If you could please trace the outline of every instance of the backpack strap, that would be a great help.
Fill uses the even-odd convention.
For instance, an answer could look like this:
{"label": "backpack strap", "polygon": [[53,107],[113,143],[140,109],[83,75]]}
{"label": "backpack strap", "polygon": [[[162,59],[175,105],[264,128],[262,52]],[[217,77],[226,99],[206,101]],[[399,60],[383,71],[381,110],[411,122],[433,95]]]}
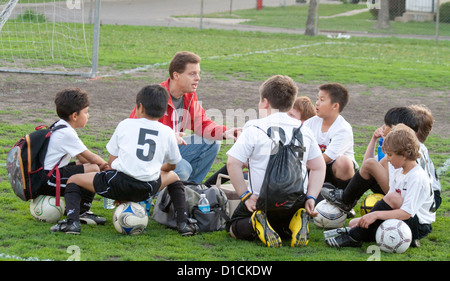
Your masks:
{"label": "backpack strap", "polygon": [[[47,175],[47,178],[50,178],[54,171],[56,172],[56,189],[55,193],[56,205],[58,208],[60,205],[61,183],[61,179],[60,175],[59,166],[64,157],[64,155],[53,168]],[[55,131],[66,127],[66,125],[59,125],[55,127],[55,122],[54,124],[50,126],[49,131],[46,137],[50,137],[53,132]]]}
{"label": "backpack strap", "polygon": [[[303,153],[306,152],[306,149],[303,144],[303,136],[301,132],[301,129],[303,125],[303,122],[300,127],[299,127],[294,131],[289,145],[290,145],[294,152],[298,153],[298,155],[300,159],[303,157]],[[294,144],[296,139],[299,143],[299,145]]]}

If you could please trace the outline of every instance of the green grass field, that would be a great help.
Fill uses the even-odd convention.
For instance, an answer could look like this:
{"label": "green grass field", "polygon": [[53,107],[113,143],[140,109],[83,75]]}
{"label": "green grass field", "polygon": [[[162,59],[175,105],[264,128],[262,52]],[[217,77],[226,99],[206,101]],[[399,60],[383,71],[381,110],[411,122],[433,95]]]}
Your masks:
{"label": "green grass field", "polygon": [[[390,38],[385,39],[353,38],[346,40],[336,40],[323,37],[307,37],[296,35],[230,31],[206,30],[200,31],[189,28],[172,28],[117,26],[103,25],[101,31],[100,64],[102,72],[119,71],[141,67],[167,68],[167,63],[176,51],[188,49],[202,55],[202,73],[210,79],[225,81],[231,78],[253,81],[262,81],[275,74],[288,74],[297,82],[318,84],[329,81],[338,81],[344,84],[379,86],[391,89],[406,88],[423,89],[422,95],[427,95],[427,89],[444,91],[444,95],[448,95],[450,43]],[[142,235],[135,237],[124,236],[117,233],[111,223],[112,211],[103,209],[100,196],[96,196],[92,207],[93,211],[109,220],[107,226],[83,226],[81,235],[77,236],[50,233],[48,224],[35,222],[29,213],[29,203],[20,201],[12,192],[7,179],[6,171],[2,166],[0,175],[0,260],[17,260],[33,258],[40,260],[66,260],[74,257],[75,252],[82,261],[175,261],[348,261],[365,261],[372,258],[378,258],[383,261],[411,261],[420,260],[433,261],[450,260],[450,245],[448,235],[450,226],[448,193],[450,189],[450,170],[445,170],[441,176],[443,203],[437,213],[437,220],[433,225],[433,232],[422,241],[422,248],[411,248],[404,254],[373,253],[367,242],[360,248],[347,248],[340,250],[327,247],[323,241],[322,230],[311,224],[310,228],[311,236],[309,244],[306,248],[291,248],[287,246],[277,249],[266,249],[259,241],[251,242],[234,240],[225,231],[201,234],[193,237],[181,237],[178,233],[150,220],[147,231]],[[18,125],[0,122],[0,163],[5,163],[7,153],[16,140],[33,129],[41,120],[37,117],[35,122]],[[436,167],[442,167],[449,156],[450,139],[434,131],[426,143]],[[108,130],[93,132],[86,129],[78,133],[89,148],[106,158],[105,146],[112,132]],[[375,127],[354,125],[357,160],[361,164],[362,155]],[[18,120],[29,113],[18,108],[0,111],[0,118],[13,115]],[[225,151],[230,147],[223,145],[211,173],[221,167],[226,161]],[[125,74],[121,79],[131,78]]]}

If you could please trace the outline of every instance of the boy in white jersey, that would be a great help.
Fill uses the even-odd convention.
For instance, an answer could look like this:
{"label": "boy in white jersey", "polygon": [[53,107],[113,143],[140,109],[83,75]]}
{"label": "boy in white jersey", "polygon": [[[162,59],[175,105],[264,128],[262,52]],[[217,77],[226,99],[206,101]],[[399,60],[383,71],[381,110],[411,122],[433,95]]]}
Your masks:
{"label": "boy in white jersey", "polygon": [[354,219],[349,223],[350,231],[331,238],[326,239],[326,243],[330,246],[335,247],[357,247],[361,246],[363,242],[375,241],[375,234],[378,227],[383,221],[390,219],[397,219],[405,221],[411,229],[413,242],[411,246],[418,246],[418,240],[428,235],[432,230],[431,223],[435,221],[434,200],[433,190],[430,185],[430,180],[427,174],[418,164],[416,160],[420,157],[419,150],[420,144],[413,130],[404,124],[395,125],[383,141],[383,149],[388,160],[394,169],[390,169],[389,180],[389,192],[385,195],[383,199],[376,203],[370,212],[362,217]]}
{"label": "boy in white jersey", "polygon": [[393,107],[387,111],[384,117],[384,125],[375,131],[368,145],[365,153],[363,162],[360,168],[349,182],[345,189],[333,189],[323,188],[321,194],[329,203],[335,205],[344,212],[348,212],[356,205],[358,201],[365,192],[370,189],[374,193],[386,194],[389,190],[389,169],[393,169],[391,164],[389,164],[386,157],[378,161],[375,156],[374,151],[379,138],[387,135],[393,126],[401,123],[406,125],[417,133],[419,127],[419,123],[413,111],[406,107]]}
{"label": "boy in white jersey", "polygon": [[337,83],[319,85],[318,99],[316,102],[316,115],[305,121],[304,125],[311,129],[323,154],[323,158],[327,166],[325,182],[329,182],[338,188],[345,188],[349,180],[353,177],[355,170],[358,166],[355,160],[353,147],[354,143],[352,127],[340,114],[348,102],[349,97],[348,92],[345,87]]}
{"label": "boy in white jersey", "polygon": [[[272,146],[272,141],[266,134],[269,130],[279,132],[273,138],[282,140],[286,144],[292,139],[294,130],[302,125],[301,121],[290,117],[287,113],[291,108],[298,90],[293,80],[287,76],[276,75],[270,78],[260,86],[260,98],[259,109],[260,119],[251,120],[246,123],[241,134],[234,145],[227,153],[228,157],[227,166],[231,181],[237,193],[241,197],[241,201],[227,226],[233,239],[253,240],[258,236],[263,243],[270,247],[280,247],[282,243],[281,238],[284,236],[291,237],[291,246],[305,246],[308,242],[308,214],[314,216],[315,201],[323,184],[325,173],[325,165],[319,148],[310,130],[303,126],[301,130],[305,151],[301,160],[302,164],[302,175],[306,175],[309,169],[309,177],[305,179],[303,186],[306,196],[296,202],[290,209],[265,213],[261,210],[257,210],[256,204],[270,157]],[[242,171],[248,162],[250,187],[246,185]]]}
{"label": "boy in white jersey", "polygon": [[435,198],[435,207],[437,211],[442,201],[441,194],[441,185],[437,173],[435,169],[434,164],[428,154],[428,150],[424,144],[428,136],[431,131],[433,126],[434,120],[433,116],[430,110],[424,105],[420,104],[416,105],[411,105],[407,107],[412,110],[418,121],[418,130],[416,134],[419,140],[420,144],[420,151],[421,156],[419,160],[419,165],[426,171],[429,176],[431,180],[432,185]]}
{"label": "boy in white jersey", "polygon": [[98,173],[94,172],[70,177],[66,189],[66,200],[67,218],[51,228],[51,232],[62,232],[74,234],[79,234],[81,230],[79,223],[79,210],[80,190],[85,189],[105,197],[113,199],[117,202],[131,201],[138,202],[145,200],[157,193],[161,188],[167,186],[177,214],[177,228],[181,235],[194,235],[198,230],[197,225],[188,222],[185,210],[185,200],[184,187],[173,170],[181,159],[175,135],[172,129],[157,121],[166,111],[168,99],[168,92],[161,85],[151,85],[143,88],[137,95],[136,100],[137,109],[136,114],[138,119],[126,119],[119,123],[114,133],[106,147],[110,154],[109,163],[112,170]]}
{"label": "boy in white jersey", "polygon": [[[87,93],[79,88],[67,88],[58,92],[55,97],[56,112],[61,119],[54,124],[53,127],[64,126],[53,132],[50,139],[44,162],[44,170],[43,172],[46,176],[52,172],[50,177],[46,183],[38,189],[38,194],[54,196],[59,192],[63,197],[65,194],[65,189],[67,181],[70,177],[75,174],[95,172],[108,168],[108,163],[99,156],[91,151],[86,147],[78,136],[76,129],[85,127],[89,118],[89,97]],[[89,211],[95,194],[84,189],[81,195],[80,210],[82,222],[90,224],[104,224],[106,220],[93,214]],[[57,171],[52,169],[58,164],[60,177],[60,191],[57,190]],[[70,162],[73,157],[77,157],[77,162]]]}

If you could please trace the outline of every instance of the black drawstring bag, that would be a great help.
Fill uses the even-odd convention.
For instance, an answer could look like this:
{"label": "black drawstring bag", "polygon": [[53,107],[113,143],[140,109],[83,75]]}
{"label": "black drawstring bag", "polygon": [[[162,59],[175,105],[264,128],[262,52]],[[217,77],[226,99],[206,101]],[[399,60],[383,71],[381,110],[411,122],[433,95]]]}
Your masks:
{"label": "black drawstring bag", "polygon": [[266,133],[272,140],[274,144],[265,174],[256,206],[257,210],[262,210],[266,212],[292,208],[296,201],[301,199],[304,195],[303,185],[304,179],[302,176],[302,165],[301,160],[305,151],[302,134],[300,130],[301,126],[294,130],[292,139],[288,144],[284,145],[282,141],[276,142],[271,135],[273,132]]}

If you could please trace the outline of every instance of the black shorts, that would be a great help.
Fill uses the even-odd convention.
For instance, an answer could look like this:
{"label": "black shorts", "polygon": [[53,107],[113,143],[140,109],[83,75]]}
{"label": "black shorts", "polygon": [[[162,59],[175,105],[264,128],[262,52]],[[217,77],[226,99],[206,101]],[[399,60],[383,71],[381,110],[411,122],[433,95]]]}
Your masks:
{"label": "black shorts", "polygon": [[[420,239],[427,236],[432,230],[431,224],[420,224],[417,215],[415,216],[403,221],[410,227],[412,234],[412,239]],[[360,237],[363,237],[363,239],[358,239],[364,241],[375,241],[376,232],[379,226],[385,220],[377,220],[370,225],[368,229],[363,229],[358,227],[352,228],[351,233],[352,237],[356,237],[358,236],[353,236],[352,231],[367,232],[365,233],[359,233]],[[379,211],[389,211],[394,210],[382,199],[376,203],[370,212]]]}
{"label": "black shorts", "polygon": [[[327,164],[326,165],[326,173],[324,182],[328,182],[334,185],[335,186],[337,186],[338,182],[337,183],[337,179],[334,175],[333,172],[332,167],[335,162],[335,159]],[[354,162],[353,163],[353,167],[355,172],[357,171],[357,168]]]}
{"label": "black shorts", "polygon": [[[82,164],[78,165],[74,162],[72,162],[67,165],[63,167],[59,168],[60,176],[61,196],[64,196],[65,188],[67,181],[72,175],[84,173],[84,165]],[[47,181],[45,185],[41,186],[38,191],[38,195],[46,195],[55,196],[56,190],[56,172],[55,170]],[[44,176],[46,177],[50,171],[44,170]]]}
{"label": "black shorts", "polygon": [[[296,201],[293,206],[289,209],[282,209],[277,211],[267,212],[267,219],[272,227],[283,239],[291,236],[291,232],[289,226],[291,220],[293,216],[299,208],[304,208],[305,204],[305,196]],[[227,222],[226,229],[228,232],[232,224],[240,220],[244,220],[249,221],[248,219],[252,216],[253,212],[250,212],[244,202],[241,201],[236,208],[229,222]],[[233,231],[237,238],[242,239],[249,239],[247,238],[243,238],[236,235],[241,230],[233,228]],[[256,235],[244,235],[246,236],[256,238]],[[233,227],[237,226],[236,223]]]}
{"label": "black shorts", "polygon": [[93,183],[96,193],[104,197],[120,201],[129,201],[138,202],[146,200],[157,193],[161,185],[161,177],[157,178],[159,180],[146,182],[137,180],[136,179],[116,170],[110,170],[108,171],[100,172],[95,175]]}

